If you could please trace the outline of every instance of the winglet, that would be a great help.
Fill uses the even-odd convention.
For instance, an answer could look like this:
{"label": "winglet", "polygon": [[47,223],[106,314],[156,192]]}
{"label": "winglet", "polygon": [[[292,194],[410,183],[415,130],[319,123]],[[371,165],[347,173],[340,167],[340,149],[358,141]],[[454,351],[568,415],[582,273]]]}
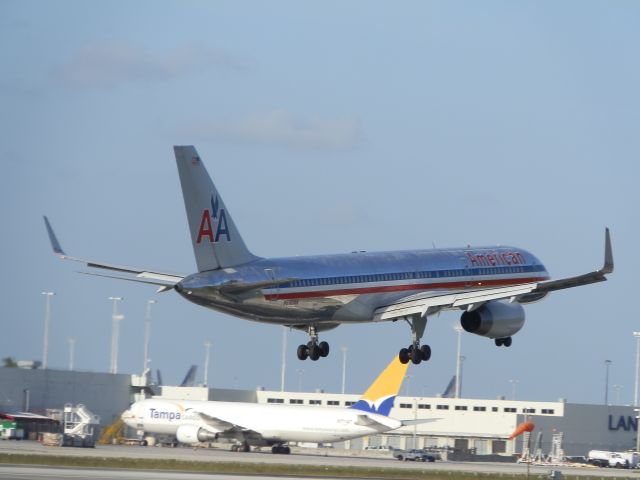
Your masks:
{"label": "winglet", "polygon": [[604,274],[611,274],[614,270],[614,263],[609,228],[605,228],[605,255],[603,268],[599,271]]}
{"label": "winglet", "polygon": [[50,241],[53,250],[55,254],[62,257],[66,256],[65,252],[63,251],[57,238],[48,220],[47,216],[43,216],[45,224]]}

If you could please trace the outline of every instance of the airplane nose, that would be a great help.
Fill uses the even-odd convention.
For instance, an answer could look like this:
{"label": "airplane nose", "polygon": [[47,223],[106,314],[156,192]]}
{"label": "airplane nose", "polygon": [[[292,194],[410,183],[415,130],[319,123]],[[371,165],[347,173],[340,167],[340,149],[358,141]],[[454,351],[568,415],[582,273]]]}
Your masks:
{"label": "airplane nose", "polygon": [[136,416],[133,410],[131,408],[126,410],[121,414],[121,418],[126,425],[131,426],[136,423]]}

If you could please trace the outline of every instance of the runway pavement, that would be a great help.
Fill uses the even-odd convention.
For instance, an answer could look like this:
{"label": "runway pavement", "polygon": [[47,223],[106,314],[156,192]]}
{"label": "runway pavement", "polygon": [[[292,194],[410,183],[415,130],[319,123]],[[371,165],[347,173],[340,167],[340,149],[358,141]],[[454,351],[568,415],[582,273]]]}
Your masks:
{"label": "runway pavement", "polygon": [[[232,462],[299,465],[342,466],[378,468],[418,469],[427,470],[494,473],[499,474],[526,474],[526,465],[511,463],[451,462],[420,463],[396,461],[390,454],[385,456],[364,451],[356,455],[338,455],[329,449],[322,451],[322,455],[305,453],[299,453],[300,450],[307,451],[312,449],[298,449],[290,455],[275,455],[266,450],[261,452],[241,453],[220,449],[149,447],[112,445],[106,446],[98,446],[94,449],[51,447],[45,447],[37,442],[27,441],[0,441],[0,454],[7,453],[34,455],[45,455],[112,458],[175,459],[187,461],[210,462]],[[561,471],[566,475],[578,475],[587,477],[614,478],[640,478],[640,471],[605,469],[591,467],[547,466],[531,465],[531,475],[545,475],[552,469]],[[95,469],[91,478],[120,478],[109,470]],[[0,478],[31,478],[27,475],[20,476],[20,470],[10,474],[19,476],[13,477],[5,476],[10,473],[1,466]],[[66,472],[62,478],[72,478]],[[202,478],[201,474],[193,474],[195,478]],[[158,478],[158,472],[153,472],[154,478]],[[239,479],[234,474],[233,479]],[[82,471],[74,468],[73,471]],[[232,478],[228,475],[224,478]]]}
{"label": "runway pavement", "polygon": [[[198,480],[211,479],[256,480],[256,476],[250,475],[208,474],[198,473],[151,471],[116,470],[110,470],[79,468],[56,468],[32,466],[22,466],[0,465],[0,477],[4,480],[71,480],[76,479],[125,480]],[[282,480],[282,477],[261,476],[259,477],[264,480]],[[302,477],[288,477],[286,479],[297,480]],[[321,477],[313,477],[319,480],[328,480]]]}

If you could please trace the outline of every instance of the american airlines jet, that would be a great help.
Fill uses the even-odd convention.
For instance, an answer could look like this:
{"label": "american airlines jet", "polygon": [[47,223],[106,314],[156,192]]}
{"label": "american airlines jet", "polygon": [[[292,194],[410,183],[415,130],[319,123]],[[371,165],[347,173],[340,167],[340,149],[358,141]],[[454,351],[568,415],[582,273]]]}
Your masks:
{"label": "american airlines jet", "polygon": [[431,358],[431,347],[420,343],[429,317],[443,310],[461,310],[461,326],[468,332],[494,340],[496,346],[510,347],[513,337],[522,327],[525,320],[524,304],[540,300],[553,291],[604,281],[613,270],[613,258],[609,230],[605,231],[604,265],[601,269],[577,276],[552,280],[541,261],[528,251],[516,247],[496,246],[378,252],[357,252],[341,254],[277,258],[260,258],[247,248],[220,194],[210,178],[200,157],[193,146],[176,146],[174,149],[198,271],[190,276],[86,260],[68,256],[62,249],[46,216],[45,224],[55,254],[62,258],[82,262],[91,267],[109,270],[117,274],[93,274],[158,285],[158,292],[174,290],[188,300],[202,306],[250,320],[288,326],[309,333],[309,342],[298,346],[297,355],[300,360],[316,360],[329,354],[329,343],[319,340],[319,333],[345,323],[404,320],[411,329],[411,342],[399,351],[400,362],[418,364]]}
{"label": "american airlines jet", "polygon": [[250,446],[272,446],[272,453],[290,453],[287,442],[303,442],[332,443],[369,435],[374,435],[397,429],[402,426],[428,422],[437,419],[420,419],[401,421],[388,416],[402,384],[408,365],[401,363],[396,356],[357,402],[350,407],[333,407],[235,402],[166,400],[157,398],[143,400],[135,403],[120,416],[128,426],[147,433],[172,435],[181,443],[190,444],[213,441],[233,441],[232,451],[249,451]]}

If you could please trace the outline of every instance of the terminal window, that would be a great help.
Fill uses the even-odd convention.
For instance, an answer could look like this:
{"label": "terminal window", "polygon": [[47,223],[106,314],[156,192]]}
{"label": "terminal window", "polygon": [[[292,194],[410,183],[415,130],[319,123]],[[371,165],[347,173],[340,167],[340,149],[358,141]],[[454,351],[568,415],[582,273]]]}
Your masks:
{"label": "terminal window", "polygon": [[311,399],[313,400],[309,400],[309,404],[312,405],[320,405],[322,404],[321,400],[317,400]]}
{"label": "terminal window", "polygon": [[280,398],[268,398],[267,401],[267,403],[284,403],[284,399]]}
{"label": "terminal window", "polygon": [[492,412],[498,412],[499,408],[498,410],[498,407],[492,407]]}
{"label": "terminal window", "polygon": [[400,408],[412,408],[412,405],[407,403],[401,403],[400,406]]}
{"label": "terminal window", "polygon": [[418,404],[418,408],[421,409],[429,409],[432,407],[428,404]]}
{"label": "terminal window", "polygon": [[506,441],[502,440],[493,440],[492,443],[492,453],[495,454],[506,453]]}
{"label": "terminal window", "polygon": [[289,403],[292,404],[302,404],[303,402],[303,400],[301,399],[290,399]]}
{"label": "terminal window", "polygon": [[473,411],[477,411],[482,412],[486,411],[486,407],[482,406],[474,406],[473,409]]}
{"label": "terminal window", "polygon": [[327,403],[328,405],[333,406],[339,406],[339,401],[331,400],[330,399]]}
{"label": "terminal window", "polygon": [[437,405],[436,409],[437,408],[439,410],[447,410],[449,409],[449,405]]}
{"label": "terminal window", "polygon": [[467,410],[467,406],[456,405],[455,408],[455,410],[461,410],[465,411]]}
{"label": "terminal window", "polygon": [[536,412],[536,410],[532,408],[524,408],[523,411],[523,413],[535,414]]}
{"label": "terminal window", "polygon": [[543,414],[554,414],[554,409],[542,409],[541,412]]}
{"label": "terminal window", "polygon": [[511,413],[516,413],[516,408],[514,408],[506,407],[505,409],[504,407],[504,412]]}
{"label": "terminal window", "polygon": [[353,405],[357,402],[353,401],[345,401],[345,407],[346,405],[348,407]]}

